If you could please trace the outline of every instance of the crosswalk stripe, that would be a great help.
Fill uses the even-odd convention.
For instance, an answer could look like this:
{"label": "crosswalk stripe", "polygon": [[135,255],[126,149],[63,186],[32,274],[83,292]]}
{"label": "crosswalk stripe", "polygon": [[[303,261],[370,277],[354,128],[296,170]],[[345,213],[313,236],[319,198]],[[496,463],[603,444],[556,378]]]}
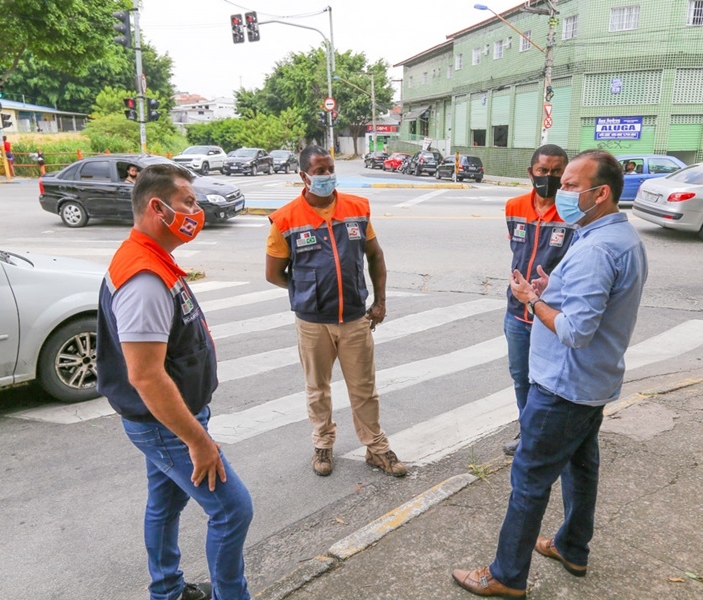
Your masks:
{"label": "crosswalk stripe", "polygon": [[199,305],[206,314],[213,311],[252,304],[284,297],[288,295],[288,291],[281,288],[275,288],[273,289],[255,292],[213,300],[199,302]]}
{"label": "crosswalk stripe", "polygon": [[288,311],[239,321],[235,321],[213,326],[210,326],[211,336],[216,340],[251,333],[265,331],[293,324],[295,316],[292,311]]}
{"label": "crosswalk stripe", "polygon": [[[503,308],[504,304],[502,300],[482,299],[416,313],[387,322],[380,326],[374,337],[376,345],[420,332],[481,313]],[[220,382],[224,382],[252,376],[297,363],[299,359],[298,346],[291,346],[235,359],[225,360],[218,363],[218,377]]]}
{"label": "crosswalk stripe", "polygon": [[[419,466],[435,462],[516,420],[518,414],[513,387],[509,387],[489,396],[442,414],[410,428],[389,436],[390,445],[403,461]],[[625,360],[628,371],[673,358],[703,345],[703,320],[690,320],[628,348]],[[343,458],[365,460],[365,447],[360,447],[344,455]]]}
{"label": "crosswalk stripe", "polygon": [[243,281],[219,281],[215,280],[213,281],[209,281],[193,282],[188,284],[191,290],[195,293],[201,293],[215,290],[224,289],[232,287],[236,287],[249,284],[249,282]]}
{"label": "crosswalk stripe", "polygon": [[[507,354],[506,339],[502,336],[446,354],[403,364],[395,367],[378,371],[376,381],[379,394],[389,393],[407,388],[417,384],[461,371],[502,358]],[[298,392],[237,413],[214,416],[210,421],[209,430],[213,438],[219,443],[234,444],[289,424],[295,423],[307,419],[306,392]],[[330,387],[335,403],[336,410],[348,408],[349,402],[344,381],[334,381]]]}
{"label": "crosswalk stripe", "polygon": [[446,192],[446,189],[442,189],[440,190],[436,190],[419,196],[411,200],[406,201],[402,203],[393,206],[396,207],[403,208],[412,206],[420,203],[442,194]]}

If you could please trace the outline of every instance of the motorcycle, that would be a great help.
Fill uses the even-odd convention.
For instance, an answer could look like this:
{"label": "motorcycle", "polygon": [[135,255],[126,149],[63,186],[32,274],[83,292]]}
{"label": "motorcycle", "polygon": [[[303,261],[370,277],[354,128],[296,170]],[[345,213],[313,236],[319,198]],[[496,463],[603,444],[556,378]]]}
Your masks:
{"label": "motorcycle", "polygon": [[409,173],[408,172],[410,161],[410,157],[405,157],[399,166],[396,171],[399,173],[405,174]]}

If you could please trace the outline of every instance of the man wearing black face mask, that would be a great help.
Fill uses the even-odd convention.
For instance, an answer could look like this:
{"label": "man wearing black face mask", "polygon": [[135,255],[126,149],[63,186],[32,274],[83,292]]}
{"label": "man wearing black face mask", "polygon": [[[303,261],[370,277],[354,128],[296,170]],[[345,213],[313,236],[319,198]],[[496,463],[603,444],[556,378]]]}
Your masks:
{"label": "man wearing black face mask", "polygon": [[[532,192],[508,200],[505,210],[511,248],[513,254],[511,270],[518,270],[528,282],[551,272],[563,257],[569,247],[575,227],[567,224],[560,218],[555,207],[555,198],[568,158],[564,150],[557,145],[547,144],[537,149],[532,156],[531,165],[527,171],[533,185]],[[514,383],[518,408],[521,414],[526,403],[529,389],[529,358],[530,336],[533,317],[529,306],[518,301],[507,287],[508,306],[504,322],[504,330],[508,344],[509,370]],[[517,438],[503,449],[506,455],[513,455],[519,443],[519,433]]]}

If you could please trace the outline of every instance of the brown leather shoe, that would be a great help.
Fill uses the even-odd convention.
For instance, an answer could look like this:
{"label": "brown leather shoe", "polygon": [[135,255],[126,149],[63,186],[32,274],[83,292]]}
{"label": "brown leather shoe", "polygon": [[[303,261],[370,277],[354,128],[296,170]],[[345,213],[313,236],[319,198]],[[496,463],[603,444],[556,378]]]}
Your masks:
{"label": "brown leather shoe", "polygon": [[332,458],[333,452],[331,448],[315,448],[312,460],[312,466],[315,473],[321,476],[327,476],[331,474],[333,469],[333,460]]}
{"label": "brown leather shoe", "polygon": [[367,447],[366,454],[366,463],[385,472],[387,474],[397,477],[404,477],[407,473],[407,468],[405,464],[399,461],[398,457],[392,450],[379,454],[373,454]]}
{"label": "brown leather shoe", "polygon": [[474,594],[481,596],[491,596],[507,598],[526,598],[526,590],[519,590],[507,587],[498,581],[492,576],[488,567],[484,567],[476,570],[454,570],[452,574],[453,579],[464,589]]}
{"label": "brown leather shoe", "polygon": [[580,566],[569,562],[564,559],[555,547],[553,538],[549,539],[543,536],[539,536],[534,549],[543,556],[560,561],[566,570],[573,575],[577,577],[584,577],[587,573],[587,566]]}

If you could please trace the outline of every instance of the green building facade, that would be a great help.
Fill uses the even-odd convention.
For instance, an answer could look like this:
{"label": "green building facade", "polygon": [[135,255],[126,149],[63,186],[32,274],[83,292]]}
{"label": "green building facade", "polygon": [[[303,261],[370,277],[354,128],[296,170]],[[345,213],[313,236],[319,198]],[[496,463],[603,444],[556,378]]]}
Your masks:
{"label": "green building facade", "polygon": [[[597,146],[615,154],[638,153],[672,154],[688,163],[703,161],[703,0],[561,0],[552,3],[558,10],[554,40],[548,142],[562,146],[570,155]],[[427,137],[443,152],[462,152],[480,156],[493,175],[523,176],[533,150],[538,146],[545,116],[545,56],[550,16],[523,11],[522,5],[500,15],[514,27],[533,41],[537,48],[496,16],[446,37],[447,41],[399,63],[404,69],[402,97],[404,112],[399,141],[393,149],[411,151]],[[617,131],[626,118],[635,123],[631,140],[621,133],[607,134],[608,127]],[[531,8],[547,9],[545,1],[529,2]],[[596,122],[600,133],[596,140]]]}

